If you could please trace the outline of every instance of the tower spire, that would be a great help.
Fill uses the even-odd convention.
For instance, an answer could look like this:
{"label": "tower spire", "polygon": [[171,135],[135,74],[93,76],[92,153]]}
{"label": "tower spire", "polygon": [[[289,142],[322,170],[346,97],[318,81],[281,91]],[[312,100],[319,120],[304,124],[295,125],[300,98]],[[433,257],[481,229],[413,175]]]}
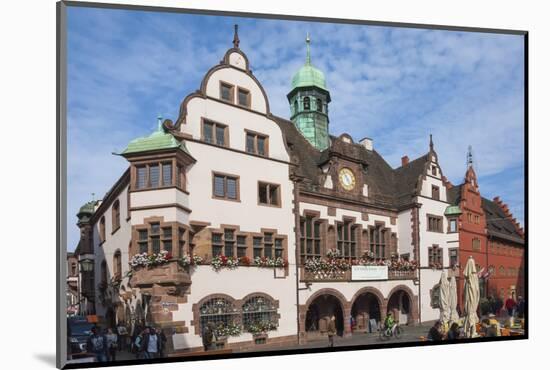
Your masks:
{"label": "tower spire", "polygon": [[470,145],[468,146],[467,159],[467,167],[469,168],[473,166],[473,159],[472,146]]}
{"label": "tower spire", "polygon": [[235,24],[234,27],[234,37],[233,42],[234,48],[239,48],[239,44],[240,42],[238,34],[238,24]]}
{"label": "tower spire", "polygon": [[433,147],[434,147],[432,138],[432,134],[430,134],[430,140],[429,144],[430,152],[433,152]]}
{"label": "tower spire", "polygon": [[306,37],[306,65],[310,65],[311,64],[310,51],[310,39],[309,32],[307,32]]}

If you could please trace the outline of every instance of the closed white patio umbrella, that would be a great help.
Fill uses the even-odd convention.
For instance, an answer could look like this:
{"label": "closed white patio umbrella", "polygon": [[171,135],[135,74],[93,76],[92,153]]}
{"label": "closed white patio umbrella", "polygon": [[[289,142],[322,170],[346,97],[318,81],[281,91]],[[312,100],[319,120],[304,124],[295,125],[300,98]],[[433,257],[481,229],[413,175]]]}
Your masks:
{"label": "closed white patio umbrella", "polygon": [[455,275],[453,274],[450,279],[450,295],[449,299],[450,307],[450,321],[454,322],[458,322],[459,318],[459,316],[457,310],[457,288]]}
{"label": "closed white patio umbrella", "polygon": [[450,316],[450,288],[448,278],[445,270],[443,270],[441,275],[440,284],[439,302],[440,316],[440,320],[444,323],[448,323]]}
{"label": "closed white patio umbrella", "polygon": [[479,281],[474,260],[470,255],[463,273],[465,281],[464,296],[464,312],[465,316],[464,321],[464,331],[467,338],[477,337],[476,329],[476,325],[479,321],[477,314],[477,310],[480,296],[479,285]]}

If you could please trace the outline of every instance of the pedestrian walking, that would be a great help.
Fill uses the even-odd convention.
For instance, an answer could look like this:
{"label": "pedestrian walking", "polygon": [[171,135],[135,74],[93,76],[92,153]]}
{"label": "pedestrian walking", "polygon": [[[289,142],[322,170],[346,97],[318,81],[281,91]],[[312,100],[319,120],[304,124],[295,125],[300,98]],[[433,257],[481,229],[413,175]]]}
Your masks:
{"label": "pedestrian walking", "polygon": [[152,359],[153,358],[158,358],[159,355],[160,341],[158,334],[156,332],[155,328],[150,328],[150,329],[147,342],[147,346],[148,358]]}
{"label": "pedestrian walking", "polygon": [[336,330],[335,317],[333,314],[330,318],[327,328],[328,339],[329,343],[329,347],[334,347],[334,335],[336,334]]}
{"label": "pedestrian walking", "polygon": [[522,296],[520,296],[518,297],[517,310],[518,318],[524,318],[525,308],[525,301]]}
{"label": "pedestrian walking", "polygon": [[162,358],[164,357],[164,353],[167,340],[167,338],[162,329],[158,328],[157,331],[157,333],[159,337],[159,357]]}
{"label": "pedestrian walking", "polygon": [[107,340],[104,334],[100,334],[97,327],[93,327],[91,330],[91,333],[87,341],[87,351],[95,355],[97,362],[107,362]]}
{"label": "pedestrian walking", "polygon": [[108,328],[105,335],[107,344],[107,349],[108,361],[115,361],[116,359],[116,353],[118,346],[118,338],[117,334],[115,334],[111,328]]}
{"label": "pedestrian walking", "polygon": [[128,339],[128,331],[125,325],[121,322],[120,322],[117,327],[118,345],[118,351],[127,350],[129,349],[127,345]]}
{"label": "pedestrian walking", "polygon": [[508,313],[508,316],[512,317],[514,315],[514,311],[516,307],[516,302],[513,298],[511,294],[506,301],[505,303],[505,307]]}
{"label": "pedestrian walking", "polygon": [[134,344],[136,352],[136,355],[138,359],[148,359],[149,357],[149,353],[147,352],[148,344],[149,332],[149,328],[144,328],[141,333],[139,333],[136,337]]}
{"label": "pedestrian walking", "polygon": [[201,336],[202,334],[202,340],[204,351],[207,351],[211,349],[213,343],[214,337],[214,331],[211,323],[207,323],[207,324],[202,326],[202,331]]}

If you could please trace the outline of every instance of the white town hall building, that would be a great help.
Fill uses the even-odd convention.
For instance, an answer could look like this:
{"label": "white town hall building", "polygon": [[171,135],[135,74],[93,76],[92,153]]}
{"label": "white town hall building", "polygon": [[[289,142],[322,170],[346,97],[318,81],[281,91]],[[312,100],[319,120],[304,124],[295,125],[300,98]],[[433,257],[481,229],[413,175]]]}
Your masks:
{"label": "white town hall building", "polygon": [[205,75],[198,90],[184,97],[177,120],[159,120],[158,129],[148,136],[132,140],[121,154],[130,166],[101,200],[85,204],[78,214],[81,237],[77,251],[80,259],[94,260],[93,270],[81,271],[83,295],[87,298],[86,312],[97,314],[105,325],[126,324],[131,331],[139,322],[162,328],[168,338],[168,352],[173,355],[202,348],[201,332],[209,321],[216,326],[218,348],[248,349],[302,343],[325,334],[327,318],[335,314],[339,335],[347,336],[356,331],[368,331],[391,310],[403,325],[439,319],[439,312],[432,293],[444,270],[453,266],[458,239],[457,228],[448,222],[447,186],[431,138],[427,154],[410,162],[405,156],[401,167],[393,170],[375,149],[369,137],[355,143],[350,135],[331,136],[328,131],[330,94],[323,73],[311,64],[308,37],[306,63],[294,76],[288,97],[291,114],[288,120],[271,114],[265,90],[249,68],[248,58],[239,47],[237,31],[231,48],[226,52],[221,63],[211,68]]}

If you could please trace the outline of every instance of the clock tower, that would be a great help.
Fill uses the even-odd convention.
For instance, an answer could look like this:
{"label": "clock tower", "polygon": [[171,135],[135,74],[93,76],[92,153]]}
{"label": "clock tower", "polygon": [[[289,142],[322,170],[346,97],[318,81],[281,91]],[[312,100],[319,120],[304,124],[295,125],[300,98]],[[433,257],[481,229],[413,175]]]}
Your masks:
{"label": "clock tower", "polygon": [[328,115],[328,104],[330,101],[330,94],[327,88],[324,74],[318,69],[311,64],[310,51],[310,40],[309,35],[306,38],[306,45],[307,51],[306,58],[306,62],[294,76],[292,80],[292,89],[287,95],[290,106],[291,114],[290,119],[305,138],[317,149],[321,151],[327,149],[330,143],[328,129],[329,120]]}

